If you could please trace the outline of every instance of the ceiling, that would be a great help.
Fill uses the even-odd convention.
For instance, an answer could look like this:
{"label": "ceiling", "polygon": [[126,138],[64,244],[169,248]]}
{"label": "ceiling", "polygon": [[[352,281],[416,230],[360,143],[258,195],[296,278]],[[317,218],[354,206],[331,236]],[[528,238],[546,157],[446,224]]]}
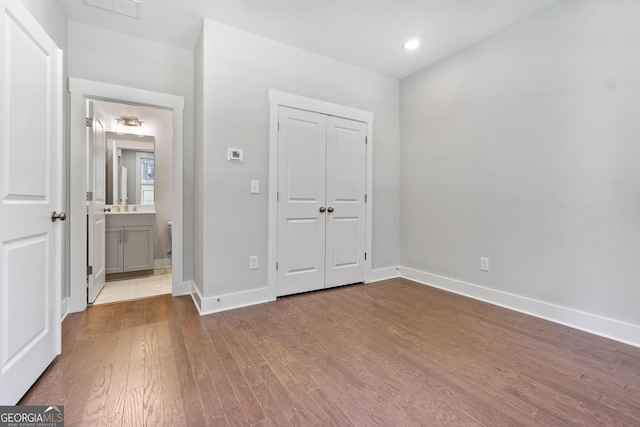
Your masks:
{"label": "ceiling", "polygon": [[[82,0],[61,0],[69,19],[95,27],[193,50],[203,17],[382,74],[401,79],[487,37],[558,3],[563,0],[324,0],[320,1],[300,0],[141,0],[141,19],[130,18],[85,5]],[[406,51],[402,46],[409,38],[420,38],[421,45],[416,51]]]}

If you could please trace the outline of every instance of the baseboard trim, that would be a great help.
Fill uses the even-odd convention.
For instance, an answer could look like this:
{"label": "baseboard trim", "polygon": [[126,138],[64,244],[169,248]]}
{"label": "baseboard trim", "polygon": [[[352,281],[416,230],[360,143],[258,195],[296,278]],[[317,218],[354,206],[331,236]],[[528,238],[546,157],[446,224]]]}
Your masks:
{"label": "baseboard trim", "polygon": [[200,315],[205,315],[254,305],[269,302],[275,300],[270,289],[266,287],[237,293],[214,296],[204,298],[192,281],[191,290],[191,294]]}
{"label": "baseboard trim", "polygon": [[196,286],[194,281],[191,281],[190,286],[191,291],[190,293],[193,301],[200,315],[202,315],[201,304],[202,306],[202,297],[197,287]]}
{"label": "baseboard trim", "polygon": [[400,277],[400,272],[398,267],[394,267],[380,268],[371,270],[369,278],[365,283],[371,283]]}
{"label": "baseboard trim", "polygon": [[556,305],[458,280],[425,272],[411,268],[399,266],[401,277],[429,286],[437,288],[540,318],[610,339],[636,347],[640,347],[640,325],[635,325],[569,308]]}

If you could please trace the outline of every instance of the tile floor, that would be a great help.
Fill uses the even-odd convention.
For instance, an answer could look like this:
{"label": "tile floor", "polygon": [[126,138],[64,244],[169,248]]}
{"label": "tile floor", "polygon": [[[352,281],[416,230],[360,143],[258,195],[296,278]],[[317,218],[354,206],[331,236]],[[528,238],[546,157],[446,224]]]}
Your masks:
{"label": "tile floor", "polygon": [[172,292],[172,280],[171,269],[165,269],[158,273],[139,277],[107,281],[104,287],[96,299],[93,305],[103,304],[145,298],[170,293]]}

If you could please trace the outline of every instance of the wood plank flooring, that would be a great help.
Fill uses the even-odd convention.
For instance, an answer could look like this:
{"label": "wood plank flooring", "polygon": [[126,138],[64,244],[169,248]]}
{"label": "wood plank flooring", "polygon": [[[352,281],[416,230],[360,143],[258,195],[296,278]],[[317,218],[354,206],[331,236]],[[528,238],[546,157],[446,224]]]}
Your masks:
{"label": "wood plank flooring", "polygon": [[63,351],[19,404],[26,405],[65,405],[66,426],[224,426],[285,426],[330,425],[343,426],[482,425],[487,426],[640,425],[640,349],[398,278],[378,283],[352,286],[283,298],[276,302],[200,317],[189,297],[160,296],[150,299],[90,307],[85,312],[69,315],[63,324]]}

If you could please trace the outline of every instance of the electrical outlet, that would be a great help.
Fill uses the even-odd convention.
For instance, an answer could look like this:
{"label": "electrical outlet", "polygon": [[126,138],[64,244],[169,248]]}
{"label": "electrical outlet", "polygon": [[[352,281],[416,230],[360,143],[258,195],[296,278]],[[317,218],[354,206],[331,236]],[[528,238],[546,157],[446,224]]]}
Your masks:
{"label": "electrical outlet", "polygon": [[480,260],[480,270],[489,272],[489,258],[483,257],[481,257]]}
{"label": "electrical outlet", "polygon": [[249,268],[252,269],[258,269],[258,256],[256,255],[249,257]]}

